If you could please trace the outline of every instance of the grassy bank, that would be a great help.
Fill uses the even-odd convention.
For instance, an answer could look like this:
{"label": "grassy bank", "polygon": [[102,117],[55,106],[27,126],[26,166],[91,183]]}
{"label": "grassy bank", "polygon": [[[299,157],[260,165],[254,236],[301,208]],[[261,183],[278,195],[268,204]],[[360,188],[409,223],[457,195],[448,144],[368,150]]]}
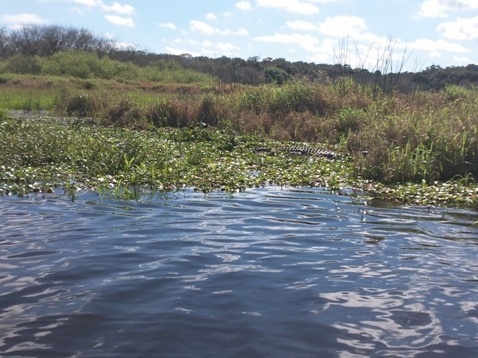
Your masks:
{"label": "grassy bank", "polygon": [[[477,204],[478,154],[478,91],[451,85],[441,92],[418,92],[409,94],[383,93],[373,86],[360,84],[346,78],[324,83],[296,81],[283,85],[241,86],[220,86],[213,84],[172,84],[117,78],[106,79],[3,74],[0,83],[0,133],[5,140],[0,147],[3,191],[18,192],[27,191],[35,182],[58,186],[62,182],[77,186],[111,189],[126,195],[133,188],[149,186],[151,190],[168,190],[190,185],[204,191],[219,189],[231,191],[272,183],[282,185],[323,185],[335,189],[348,186],[367,190],[376,197],[427,204],[447,202]],[[280,146],[278,141],[306,143],[347,153],[349,160],[334,162],[282,155],[265,156],[255,150],[261,146]],[[65,123],[42,119],[31,121],[8,119],[11,109],[34,111],[47,110],[51,114],[68,117]]]}
{"label": "grassy bank", "polygon": [[[212,128],[194,127],[179,129],[166,128],[143,131],[79,123],[71,119],[36,117],[13,119],[3,119],[0,123],[0,132],[4,138],[10,138],[0,145],[1,159],[0,194],[24,195],[28,193],[62,189],[73,198],[77,190],[95,190],[103,194],[129,199],[192,187],[205,193],[216,190],[231,192],[266,185],[297,186],[320,186],[330,189],[333,193],[361,197],[376,198],[427,205],[435,205],[443,203],[477,205],[477,185],[468,181],[459,181],[435,185],[419,184],[385,185],[357,177],[355,168],[356,163],[352,158],[336,161],[306,156],[294,156],[280,150],[284,143],[260,136],[239,134],[231,130]],[[271,150],[266,152],[259,150],[265,147]]]}

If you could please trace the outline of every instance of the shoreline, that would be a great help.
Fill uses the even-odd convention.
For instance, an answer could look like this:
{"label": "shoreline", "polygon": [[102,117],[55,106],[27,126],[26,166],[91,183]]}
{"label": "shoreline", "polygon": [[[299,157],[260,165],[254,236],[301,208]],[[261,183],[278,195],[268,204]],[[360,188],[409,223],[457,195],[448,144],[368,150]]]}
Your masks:
{"label": "shoreline", "polygon": [[[14,148],[0,162],[3,174],[0,178],[0,195],[27,195],[31,193],[62,189],[73,198],[77,190],[89,190],[129,200],[136,200],[143,195],[171,192],[189,188],[206,193],[220,191],[232,193],[269,185],[288,187],[323,188],[334,195],[363,196],[367,201],[376,200],[397,204],[478,207],[478,185],[473,180],[466,178],[445,182],[389,184],[360,179],[356,172],[357,163],[352,159],[340,161],[302,156],[291,156],[281,153],[271,156],[255,151],[262,146],[277,148],[285,143],[253,135],[241,134],[211,127],[205,128],[198,127],[177,129],[165,128],[149,131],[142,131],[91,125],[95,120],[83,121],[70,117],[52,116],[46,111],[33,112],[9,111],[8,118],[1,121],[0,131],[21,142],[33,135],[26,143],[17,143],[17,149],[25,157],[19,158]],[[27,152],[36,146],[41,153]],[[91,152],[91,146],[96,147],[96,151]]]}

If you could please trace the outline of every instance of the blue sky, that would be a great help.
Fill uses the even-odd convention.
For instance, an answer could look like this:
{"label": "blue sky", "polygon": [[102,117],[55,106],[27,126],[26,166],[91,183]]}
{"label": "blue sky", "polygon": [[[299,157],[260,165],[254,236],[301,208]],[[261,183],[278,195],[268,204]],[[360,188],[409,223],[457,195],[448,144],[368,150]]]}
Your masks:
{"label": "blue sky", "polygon": [[419,71],[431,65],[450,66],[461,66],[478,62],[478,0],[172,0],[168,1],[160,0],[0,0],[0,27],[14,29],[26,24],[48,24],[89,29],[96,35],[116,39],[121,46],[133,46],[149,52],[179,54],[188,53],[194,56],[249,58],[255,56],[261,58],[284,58],[288,60],[331,64],[346,63],[354,67],[364,67],[370,70],[390,68],[394,71],[400,69],[405,59],[404,70]]}

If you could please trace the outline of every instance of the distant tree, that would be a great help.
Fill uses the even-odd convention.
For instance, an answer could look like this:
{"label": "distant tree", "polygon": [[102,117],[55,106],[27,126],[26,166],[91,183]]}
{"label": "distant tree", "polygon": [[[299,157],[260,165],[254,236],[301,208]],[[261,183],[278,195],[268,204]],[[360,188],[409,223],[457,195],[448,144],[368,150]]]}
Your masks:
{"label": "distant tree", "polygon": [[[102,67],[109,69],[100,75],[105,78],[109,78],[119,72],[126,71],[130,64],[157,69],[175,71],[181,69],[191,70],[209,75],[211,79],[218,79],[223,83],[236,83],[256,85],[263,83],[271,83],[282,84],[293,78],[304,80],[324,82],[333,81],[341,77],[349,77],[361,84],[371,84],[375,90],[410,92],[419,90],[440,90],[451,84],[463,86],[478,86],[478,65],[471,64],[463,67],[451,67],[443,68],[437,65],[431,65],[421,72],[409,73],[400,71],[392,73],[387,66],[380,70],[370,72],[363,68],[352,68],[345,63],[333,64],[317,64],[300,61],[290,62],[283,58],[266,57],[261,59],[257,55],[246,59],[222,57],[218,58],[210,58],[203,56],[195,57],[186,53],[181,55],[159,54],[142,51],[135,47],[126,48],[118,46],[117,42],[97,36],[86,29],[51,25],[30,25],[19,29],[11,30],[0,28],[0,59],[2,59],[2,68],[18,73],[42,73],[46,71],[58,72],[65,64],[72,65],[76,71],[75,76],[98,76],[98,71],[94,64],[101,60],[116,60],[125,63],[123,67],[117,67],[106,61],[101,63]],[[83,53],[78,57],[70,57],[67,52]],[[88,58],[87,54],[94,55]]]}
{"label": "distant tree", "polygon": [[4,28],[0,28],[0,57],[2,58],[6,58],[11,55],[10,54],[9,38],[8,33],[5,27]]}
{"label": "distant tree", "polygon": [[11,49],[13,53],[20,54],[28,56],[33,56],[38,54],[39,35],[38,26],[28,26],[11,32],[10,37],[10,43]]}
{"label": "distant tree", "polygon": [[257,85],[261,83],[262,81],[262,75],[263,71],[259,68],[257,68],[253,66],[248,65],[241,68],[237,75],[238,79],[238,82],[244,84]]}
{"label": "distant tree", "polygon": [[259,60],[260,60],[259,56],[252,56],[247,59],[248,64],[250,64],[256,66],[259,64]]}
{"label": "distant tree", "polygon": [[289,76],[286,71],[280,68],[273,66],[269,67],[267,67],[264,71],[264,73],[265,79],[267,83],[274,83],[279,85],[284,84],[287,80]]}
{"label": "distant tree", "polygon": [[[0,33],[0,49],[10,54],[21,54],[27,56],[49,56],[59,52],[75,50],[101,53],[111,53],[115,48],[115,43],[114,41],[98,37],[86,29],[77,29],[72,27],[68,28],[50,25],[45,26],[31,25],[7,33],[4,29]],[[6,47],[2,48],[2,44]]]}

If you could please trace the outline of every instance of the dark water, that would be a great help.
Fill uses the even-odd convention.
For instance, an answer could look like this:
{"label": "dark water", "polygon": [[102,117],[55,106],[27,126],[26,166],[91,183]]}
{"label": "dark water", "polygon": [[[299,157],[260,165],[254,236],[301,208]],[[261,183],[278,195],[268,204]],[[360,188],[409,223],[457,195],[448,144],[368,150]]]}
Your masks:
{"label": "dark water", "polygon": [[330,195],[318,190],[285,190],[268,187],[230,196],[222,194],[205,195],[189,192],[138,202],[103,200],[91,193],[81,194],[74,204],[60,194],[36,195],[25,198],[0,197],[0,356],[35,357],[478,357],[478,229],[471,224],[478,219],[478,212],[451,209],[414,207],[379,208],[362,206],[347,197]]}

